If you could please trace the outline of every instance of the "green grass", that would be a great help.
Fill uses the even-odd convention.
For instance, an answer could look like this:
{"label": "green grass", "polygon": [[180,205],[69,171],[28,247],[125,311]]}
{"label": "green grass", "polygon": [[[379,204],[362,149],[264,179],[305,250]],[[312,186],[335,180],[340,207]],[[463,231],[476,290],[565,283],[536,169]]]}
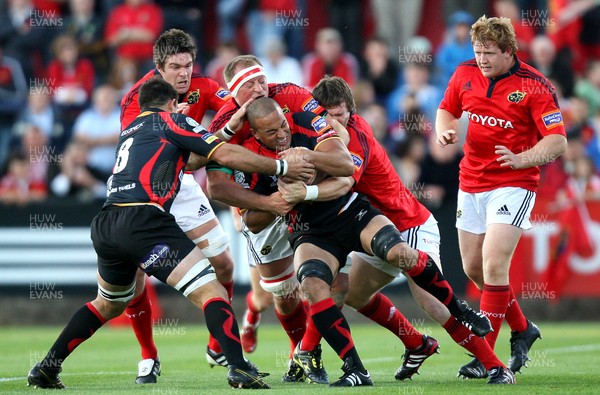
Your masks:
{"label": "green grass", "polygon": [[[271,372],[267,380],[272,387],[271,394],[358,393],[397,395],[416,394],[479,394],[483,393],[538,394],[600,394],[600,324],[584,323],[540,323],[543,339],[537,342],[530,354],[532,360],[529,368],[517,376],[518,384],[514,386],[487,386],[483,380],[460,380],[455,377],[458,367],[470,360],[463,349],[453,343],[443,330],[428,321],[418,325],[418,329],[437,338],[441,345],[441,354],[433,356],[421,367],[421,375],[415,376],[413,381],[399,382],[394,379],[394,374],[401,362],[403,347],[395,337],[381,328],[371,325],[354,325],[352,330],[359,352],[375,383],[373,388],[337,389],[303,383],[285,384],[280,381],[287,360],[288,342],[281,329],[273,324],[260,327],[258,348],[249,358],[263,370]],[[164,321],[155,330],[155,338],[160,351],[163,373],[157,385],[140,386],[133,383],[137,370],[139,350],[132,331],[128,328],[103,328],[90,340],[80,346],[65,363],[61,376],[68,388],[68,394],[134,394],[149,393],[158,395],[175,394],[216,394],[233,392],[226,383],[226,370],[222,368],[210,369],[203,357],[208,333],[204,327]],[[0,393],[32,393],[35,389],[26,387],[25,376],[31,366],[43,356],[60,331],[57,327],[16,327],[0,329]],[[331,380],[340,376],[341,362],[328,346],[324,345],[324,361]],[[504,327],[497,348],[500,359],[507,361],[509,352],[508,328]]]}

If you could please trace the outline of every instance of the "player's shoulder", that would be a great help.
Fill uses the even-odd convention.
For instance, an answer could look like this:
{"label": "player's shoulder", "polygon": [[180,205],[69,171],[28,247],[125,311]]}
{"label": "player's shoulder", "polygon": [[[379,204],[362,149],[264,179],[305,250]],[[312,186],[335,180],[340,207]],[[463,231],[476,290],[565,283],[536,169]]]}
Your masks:
{"label": "player's shoulder", "polygon": [[457,69],[458,70],[465,71],[478,70],[478,66],[476,61],[475,58],[474,58],[463,61],[458,64]]}
{"label": "player's shoulder", "polygon": [[521,85],[524,89],[534,90],[536,94],[543,93],[555,94],[555,88],[547,78],[539,71],[530,65],[520,61],[520,65],[518,69],[515,74],[515,76],[522,80]]}

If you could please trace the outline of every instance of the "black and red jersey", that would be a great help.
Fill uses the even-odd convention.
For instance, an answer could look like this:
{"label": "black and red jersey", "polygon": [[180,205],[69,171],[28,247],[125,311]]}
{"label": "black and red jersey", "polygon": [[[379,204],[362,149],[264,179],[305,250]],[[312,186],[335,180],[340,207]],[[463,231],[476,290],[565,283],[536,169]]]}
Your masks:
{"label": "black and red jersey", "polygon": [[371,127],[363,118],[356,114],[352,114],[346,126],[350,137],[348,148],[354,161],[355,169],[353,176],[355,180],[354,190],[367,196],[371,203],[388,217],[401,232],[405,230],[424,224],[431,214],[414,196],[405,186],[396,172],[385,150],[374,137]]}
{"label": "black and red jersey", "polygon": [[[223,88],[215,81],[210,78],[201,75],[197,73],[193,73],[191,79],[190,87],[188,91],[185,95],[180,95],[178,103],[188,103],[190,107],[187,115],[199,122],[201,122],[207,110],[219,111],[220,108],[232,98],[228,90]],[[144,82],[155,76],[160,76],[159,70],[155,68],[142,77],[128,92],[121,100],[121,129],[125,128],[140,114],[140,109],[138,101],[139,89]]]}
{"label": "black and red jersey", "polygon": [[[286,115],[291,133],[291,147],[303,147],[315,151],[321,143],[331,138],[339,138],[336,132],[326,122],[323,117],[311,112],[300,112]],[[350,191],[347,195],[331,201],[321,202],[305,202],[297,204],[292,211],[286,215],[286,219],[294,229],[297,223],[308,224],[325,224],[337,216],[352,194]],[[277,177],[253,173],[243,173],[235,171],[235,181],[247,188],[264,195],[269,195],[277,191]],[[276,159],[277,154],[254,138],[250,138],[243,143],[244,147],[258,154]]]}
{"label": "black and red jersey", "polygon": [[[270,83],[268,86],[268,97],[276,101],[280,106],[284,113],[292,113],[309,111],[321,115],[327,114],[325,110],[313,97],[309,91],[292,83]],[[225,104],[217,113],[208,128],[211,133],[215,133],[224,127],[234,114],[240,107],[236,101],[232,99]],[[242,127],[231,139],[229,143],[241,144],[251,136],[249,124],[245,121]]]}
{"label": "black and red jersey", "polygon": [[108,183],[108,197],[104,205],[134,203],[156,203],[168,211],[179,189],[181,177],[191,151],[209,158],[216,148],[224,143],[205,129],[191,117],[179,114],[165,112],[158,109],[151,109],[139,115],[120,135],[116,151],[116,158],[113,173]]}
{"label": "black and red jersey", "polygon": [[500,166],[495,146],[500,145],[505,146],[515,154],[531,149],[542,137],[552,134],[566,135],[554,87],[539,71],[517,59],[515,65],[506,73],[493,79],[486,78],[481,72],[475,60],[473,59],[460,64],[451,78],[440,107],[459,119],[464,111],[470,119],[464,149],[465,154],[460,164],[460,189],[470,193],[483,192],[506,186],[519,187],[532,191],[536,190],[539,180],[539,168],[514,169]]}

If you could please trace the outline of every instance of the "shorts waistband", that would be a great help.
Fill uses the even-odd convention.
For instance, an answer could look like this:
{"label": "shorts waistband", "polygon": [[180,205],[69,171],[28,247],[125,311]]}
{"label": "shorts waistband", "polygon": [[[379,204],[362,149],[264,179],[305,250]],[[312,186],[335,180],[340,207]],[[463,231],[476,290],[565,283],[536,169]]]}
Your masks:
{"label": "shorts waistband", "polygon": [[145,205],[154,206],[161,210],[161,211],[165,212],[164,208],[160,205],[156,203],[151,202],[147,202],[143,203],[139,202],[141,203],[115,203],[113,204],[114,206],[123,207],[137,206],[141,206]]}

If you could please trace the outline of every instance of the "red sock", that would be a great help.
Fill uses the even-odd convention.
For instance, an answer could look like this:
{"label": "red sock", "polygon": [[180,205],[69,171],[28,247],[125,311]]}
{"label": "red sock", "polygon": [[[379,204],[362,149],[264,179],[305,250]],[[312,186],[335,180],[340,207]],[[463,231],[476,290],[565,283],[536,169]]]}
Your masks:
{"label": "red sock", "polygon": [[125,311],[126,315],[130,320],[137,339],[141,347],[142,359],[158,359],[158,354],[157,349],[153,339],[152,318],[152,313],[151,302],[148,296],[146,288],[138,297],[131,300]]}
{"label": "red sock", "polygon": [[246,301],[248,309],[248,313],[245,316],[245,320],[247,320],[248,324],[252,325],[256,325],[256,324],[260,319],[260,313],[261,313],[256,307],[253,302],[253,291],[251,290],[247,293],[246,297]]}
{"label": "red sock", "polygon": [[306,330],[302,339],[302,344],[301,346],[302,350],[308,351],[312,350],[321,342],[322,336],[316,327],[312,318],[310,314],[308,314],[310,310],[307,303],[303,303],[305,308],[306,320]]}
{"label": "red sock", "polygon": [[452,315],[450,318],[443,326],[450,336],[457,344],[471,352],[484,366],[488,370],[494,367],[500,366],[505,367],[505,365],[499,360],[487,341],[482,338],[477,336],[458,321]]}
{"label": "red sock", "polygon": [[[209,336],[208,347],[212,350],[217,353],[221,353],[222,349],[217,340],[210,334]],[[226,290],[228,296],[229,302],[231,302],[233,297],[233,281],[221,283]]]}
{"label": "red sock", "polygon": [[485,338],[493,350],[498,336],[505,317],[510,294],[510,285],[495,286],[484,284],[480,304],[480,311],[489,318],[493,329]]}
{"label": "red sock", "polygon": [[307,314],[302,302],[299,302],[295,309],[290,313],[285,315],[280,313],[275,309],[276,316],[290,339],[292,353],[296,346],[302,339],[306,331]]}
{"label": "red sock", "polygon": [[509,301],[507,306],[506,317],[506,321],[510,327],[512,331],[522,332],[526,330],[528,326],[527,320],[523,313],[517,300],[512,287],[510,287],[510,292]]}
{"label": "red sock", "polygon": [[392,332],[402,341],[406,348],[412,350],[417,348],[423,344],[423,335],[414,328],[406,318],[393,304],[388,297],[378,291],[369,303],[358,311],[360,313]]}

